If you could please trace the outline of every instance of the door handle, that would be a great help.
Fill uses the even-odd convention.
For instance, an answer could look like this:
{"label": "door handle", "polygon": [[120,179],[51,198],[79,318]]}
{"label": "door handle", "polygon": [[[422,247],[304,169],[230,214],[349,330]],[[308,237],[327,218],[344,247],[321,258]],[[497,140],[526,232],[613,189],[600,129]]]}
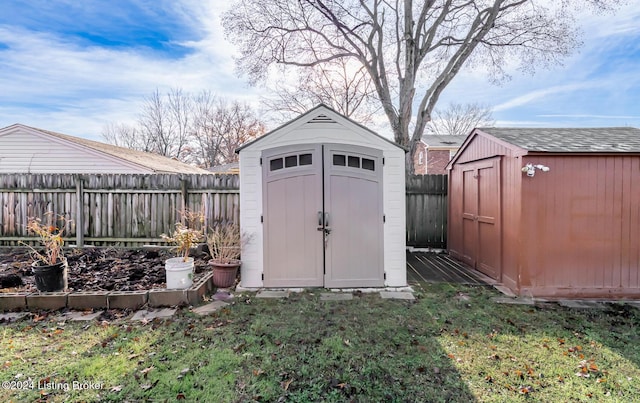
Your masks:
{"label": "door handle", "polygon": [[325,212],[324,215],[324,229],[325,235],[327,235],[331,233],[331,229],[329,226],[329,218],[330,216],[328,212]]}
{"label": "door handle", "polygon": [[319,231],[323,231],[327,234],[331,232],[331,230],[329,227],[329,213],[320,211],[318,211],[317,214],[318,221],[318,225],[317,230]]}

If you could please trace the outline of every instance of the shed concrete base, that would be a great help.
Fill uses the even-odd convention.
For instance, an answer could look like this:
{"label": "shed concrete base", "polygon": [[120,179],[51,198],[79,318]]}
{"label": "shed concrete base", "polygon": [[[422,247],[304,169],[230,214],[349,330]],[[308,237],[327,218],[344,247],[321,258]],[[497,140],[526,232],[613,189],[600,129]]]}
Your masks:
{"label": "shed concrete base", "polygon": [[338,301],[353,300],[353,294],[345,293],[321,293],[320,296],[320,300],[323,301]]}
{"label": "shed concrete base", "polygon": [[402,291],[381,291],[380,294],[381,298],[386,299],[390,299],[411,300],[415,300],[415,297],[414,297],[412,292]]}
{"label": "shed concrete base", "polygon": [[395,287],[367,288],[337,288],[333,289],[315,288],[274,288],[252,287],[243,287],[238,285],[235,290],[237,292],[250,292],[273,291],[302,292],[316,290],[321,290],[330,292],[345,293],[361,292],[362,293],[375,293],[388,291],[389,292],[415,292],[411,286]]}

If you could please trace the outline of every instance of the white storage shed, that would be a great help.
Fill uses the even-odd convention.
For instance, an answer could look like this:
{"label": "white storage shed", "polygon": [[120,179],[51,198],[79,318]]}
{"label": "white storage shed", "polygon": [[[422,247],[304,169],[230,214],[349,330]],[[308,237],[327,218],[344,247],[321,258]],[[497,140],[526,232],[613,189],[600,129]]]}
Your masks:
{"label": "white storage shed", "polygon": [[349,119],[324,105],[320,105],[292,121],[240,148],[240,216],[241,230],[249,239],[242,251],[241,286],[246,288],[311,287],[345,288],[406,286],[405,203],[405,149]]}

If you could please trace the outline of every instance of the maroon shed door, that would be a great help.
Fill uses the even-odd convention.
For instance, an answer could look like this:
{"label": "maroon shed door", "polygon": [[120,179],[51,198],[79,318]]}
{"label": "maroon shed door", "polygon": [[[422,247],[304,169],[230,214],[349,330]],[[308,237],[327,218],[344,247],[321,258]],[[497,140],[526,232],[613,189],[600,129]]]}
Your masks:
{"label": "maroon shed door", "polygon": [[494,279],[500,280],[501,274],[500,199],[500,162],[498,158],[467,164],[462,167],[463,189],[463,228],[463,259],[468,264]]}
{"label": "maroon shed door", "polygon": [[264,150],[263,156],[264,286],[271,287],[323,286],[331,288],[383,286],[384,282],[383,256],[382,163],[382,151],[356,146],[328,144],[324,145],[297,145]]}

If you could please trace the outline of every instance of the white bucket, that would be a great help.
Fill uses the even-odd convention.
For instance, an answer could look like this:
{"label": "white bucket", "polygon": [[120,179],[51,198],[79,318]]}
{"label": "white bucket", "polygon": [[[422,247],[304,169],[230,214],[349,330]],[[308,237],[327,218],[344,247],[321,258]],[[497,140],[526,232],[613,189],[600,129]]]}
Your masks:
{"label": "white bucket", "polygon": [[185,262],[182,257],[178,257],[165,260],[166,280],[166,289],[186,289],[191,287],[193,281],[194,265],[194,259],[191,257]]}

